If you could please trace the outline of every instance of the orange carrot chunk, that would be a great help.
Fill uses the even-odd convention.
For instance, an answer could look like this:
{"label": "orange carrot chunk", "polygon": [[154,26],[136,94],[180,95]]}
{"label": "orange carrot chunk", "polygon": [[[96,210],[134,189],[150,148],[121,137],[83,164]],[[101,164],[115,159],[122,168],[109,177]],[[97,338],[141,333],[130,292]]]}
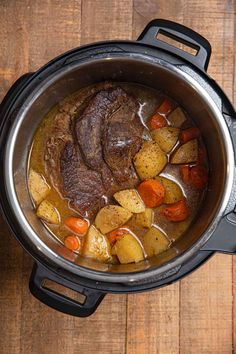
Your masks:
{"label": "orange carrot chunk", "polygon": [[160,181],[154,179],[150,179],[142,182],[138,187],[138,191],[146,207],[151,208],[153,208],[163,203],[164,198],[165,194],[165,189],[163,185]]}
{"label": "orange carrot chunk", "polygon": [[181,131],[180,136],[180,141],[181,143],[185,143],[189,141],[200,137],[201,133],[199,129],[196,127],[192,127]]}
{"label": "orange carrot chunk", "polygon": [[70,235],[65,238],[64,243],[66,247],[67,248],[74,251],[77,250],[79,250],[81,245],[80,239],[76,236],[74,235]]}
{"label": "orange carrot chunk", "polygon": [[180,175],[182,180],[185,184],[189,184],[191,183],[191,179],[190,166],[188,165],[181,165],[180,168]]}
{"label": "orange carrot chunk", "polygon": [[166,116],[170,111],[172,107],[171,102],[169,99],[165,98],[161,104],[157,109],[155,114],[150,118],[149,122],[149,126],[150,130],[158,129],[167,126],[167,121],[164,116]]}
{"label": "orange carrot chunk", "polygon": [[108,240],[112,246],[115,242],[125,234],[129,233],[129,229],[125,227],[121,228],[119,228],[112,231],[107,235]]}
{"label": "orange carrot chunk", "polygon": [[161,114],[167,115],[171,110],[172,106],[171,101],[169,99],[165,98],[159,107],[158,106],[157,112]]}
{"label": "orange carrot chunk", "polygon": [[167,122],[164,116],[163,116],[158,113],[155,114],[150,118],[149,125],[150,130],[153,130],[161,128],[167,126]]}
{"label": "orange carrot chunk", "polygon": [[191,168],[191,184],[197,189],[204,189],[207,183],[208,179],[208,172],[207,168],[201,165],[196,165]]}
{"label": "orange carrot chunk", "polygon": [[185,220],[189,215],[189,210],[185,199],[184,199],[172,204],[168,207],[163,209],[161,212],[161,213],[166,219],[170,221],[177,222]]}
{"label": "orange carrot chunk", "polygon": [[64,225],[69,229],[75,233],[80,234],[78,235],[83,235],[87,233],[89,225],[87,221],[81,218],[75,217],[69,217],[64,220]]}

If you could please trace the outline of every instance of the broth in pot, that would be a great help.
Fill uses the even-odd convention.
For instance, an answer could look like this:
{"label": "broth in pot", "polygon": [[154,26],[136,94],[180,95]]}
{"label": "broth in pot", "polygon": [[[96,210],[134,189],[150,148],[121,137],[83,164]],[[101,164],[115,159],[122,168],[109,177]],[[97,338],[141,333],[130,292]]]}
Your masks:
{"label": "broth in pot", "polygon": [[130,83],[105,82],[84,88],[65,99],[52,109],[42,121],[35,133],[29,158],[28,184],[36,214],[55,237],[72,252],[107,263],[127,263],[138,262],[166,251],[189,228],[201,205],[207,185],[208,175],[207,153],[199,130],[188,115],[180,106],[164,93],[141,85]]}

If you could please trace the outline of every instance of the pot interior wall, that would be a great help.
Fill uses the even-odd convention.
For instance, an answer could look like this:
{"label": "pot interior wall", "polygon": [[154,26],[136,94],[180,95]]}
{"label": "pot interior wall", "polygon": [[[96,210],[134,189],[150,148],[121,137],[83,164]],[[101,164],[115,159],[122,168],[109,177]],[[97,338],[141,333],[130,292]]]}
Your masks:
{"label": "pot interior wall", "polygon": [[[203,204],[196,219],[184,236],[177,241],[173,248],[162,254],[149,260],[136,264],[114,266],[104,265],[94,261],[78,258],[74,262],[80,265],[93,268],[101,271],[126,272],[138,271],[160,265],[175,258],[175,257],[188,249],[199,239],[211,222],[222,199],[226,177],[227,163],[224,143],[219,126],[207,104],[206,98],[196,92],[195,88],[177,73],[158,64],[154,65],[143,61],[116,58],[99,60],[78,66],[66,69],[55,78],[54,78],[38,91],[28,104],[24,112],[24,118],[20,125],[14,148],[14,158],[13,162],[14,184],[19,204],[28,222],[44,244],[56,253],[63,254],[65,258],[70,258],[64,250],[64,246],[59,244],[45,228],[35,215],[28,191],[26,177],[29,150],[34,133],[38,125],[50,108],[66,96],[88,85],[105,80],[113,80],[140,83],[154,88],[163,90],[183,107],[195,121],[201,130],[208,152],[210,167],[210,174],[209,187]],[[31,238],[32,242],[37,243],[35,235],[33,234],[26,236]]]}

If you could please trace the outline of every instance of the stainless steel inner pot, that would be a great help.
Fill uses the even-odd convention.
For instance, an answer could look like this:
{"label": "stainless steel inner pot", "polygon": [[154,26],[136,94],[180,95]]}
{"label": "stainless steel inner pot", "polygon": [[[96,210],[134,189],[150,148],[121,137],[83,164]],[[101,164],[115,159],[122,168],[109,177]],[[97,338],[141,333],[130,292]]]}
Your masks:
{"label": "stainless steel inner pot", "polygon": [[[150,275],[162,273],[170,269],[175,261],[175,266],[188,260],[209,238],[216,227],[226,208],[232,188],[234,169],[234,162],[233,148],[226,123],[219,108],[210,96],[205,88],[198,83],[191,74],[165,61],[155,59],[145,55],[137,54],[127,58],[110,54],[100,59],[96,58],[84,63],[75,63],[68,68],[64,68],[38,85],[21,107],[11,128],[6,148],[5,173],[5,180],[8,197],[14,208],[14,212],[32,245],[47,258],[56,265],[81,276],[86,273],[91,279],[113,281],[119,276],[119,282],[136,280],[140,278],[141,271],[148,270]],[[105,80],[110,80],[139,83],[157,89],[161,89],[180,104],[194,120],[200,129],[207,148],[210,167],[209,185],[204,202],[195,221],[184,235],[166,252],[150,259],[136,264],[122,265],[108,265],[80,257],[73,261],[60,256],[58,252],[59,243],[50,233],[36,216],[29,194],[27,186],[27,167],[30,148],[35,131],[47,112],[63,98],[84,87]]]}

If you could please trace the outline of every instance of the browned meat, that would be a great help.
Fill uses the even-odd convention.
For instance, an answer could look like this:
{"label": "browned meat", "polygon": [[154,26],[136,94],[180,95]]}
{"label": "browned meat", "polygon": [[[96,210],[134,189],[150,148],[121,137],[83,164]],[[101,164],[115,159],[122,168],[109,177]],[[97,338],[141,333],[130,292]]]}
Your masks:
{"label": "browned meat", "polygon": [[101,175],[97,172],[90,169],[85,165],[81,157],[79,152],[72,142],[68,141],[65,145],[64,149],[62,151],[60,163],[60,171],[62,176],[62,180],[61,193],[66,197],[70,199],[71,206],[78,211],[84,216],[90,216],[98,211],[100,207],[104,206],[104,199],[101,198],[105,191],[102,182]]}
{"label": "browned meat", "polygon": [[64,197],[69,199],[71,206],[82,215],[92,217],[105,203],[107,198],[111,197],[115,191],[136,186],[138,182],[138,178],[132,164],[132,159],[141,146],[143,127],[137,115],[138,107],[138,102],[119,87],[113,88],[108,85],[106,88],[90,96],[89,100],[80,101],[80,105],[76,101],[73,108],[72,101],[66,100],[55,118],[56,122],[47,141],[45,158],[48,173],[54,185]]}
{"label": "browned meat", "polygon": [[60,190],[61,182],[60,164],[61,152],[64,147],[66,142],[73,141],[70,128],[71,122],[71,116],[66,113],[59,112],[55,117],[54,124],[47,138],[44,157],[45,157],[46,169],[47,174],[56,188]]}
{"label": "browned meat", "polygon": [[127,102],[128,98],[127,94],[120,88],[112,88],[107,90],[103,90],[96,94],[90,101],[88,105],[83,112],[77,119],[75,126],[75,131],[78,143],[80,147],[83,154],[84,159],[87,165],[91,168],[96,169],[100,169],[104,164],[102,146],[102,139],[103,131],[104,127],[105,117],[109,116],[119,108],[123,104]]}
{"label": "browned meat", "polygon": [[137,114],[137,103],[134,99],[129,97],[126,103],[121,106],[115,113],[110,116],[107,116],[103,136],[103,147],[104,159],[111,170],[116,180],[120,184],[123,182],[128,181],[134,185],[138,180],[136,173],[133,167],[132,160],[135,155],[141,147],[142,141],[143,126]]}

